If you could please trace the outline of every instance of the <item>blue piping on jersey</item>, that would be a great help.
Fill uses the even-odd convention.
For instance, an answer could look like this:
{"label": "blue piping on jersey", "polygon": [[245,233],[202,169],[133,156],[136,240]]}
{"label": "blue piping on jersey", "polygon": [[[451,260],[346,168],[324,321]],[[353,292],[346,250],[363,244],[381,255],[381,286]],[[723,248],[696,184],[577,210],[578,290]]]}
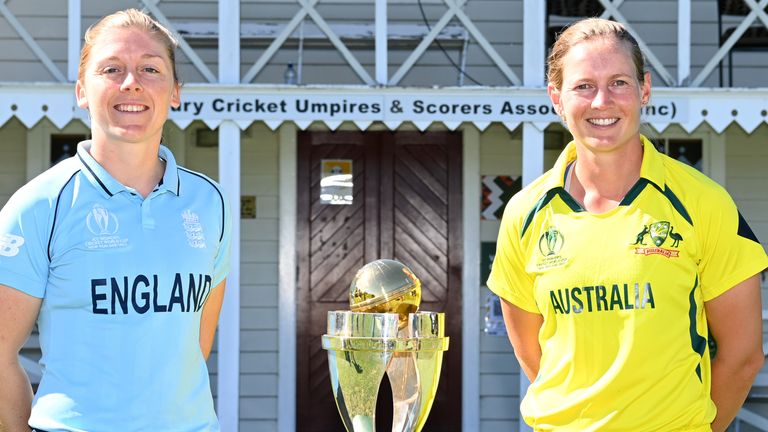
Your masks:
{"label": "blue piping on jersey", "polygon": [[81,170],[76,170],[71,176],[64,184],[59,191],[57,195],[55,208],[54,210],[53,221],[51,227],[47,249],[47,256],[50,264],[52,259],[51,252],[52,238],[54,233],[58,211],[60,199],[62,194],[64,190],[67,186],[77,174],[81,172]]}
{"label": "blue piping on jersey", "polygon": [[[177,169],[199,177],[209,183],[219,195],[221,202],[221,213],[222,227],[219,242],[223,240],[224,231],[225,227],[225,208],[224,199],[222,194],[218,187],[210,180],[204,176],[196,172],[187,169],[182,167],[177,167]],[[180,185],[178,190],[176,194],[180,194]]]}
{"label": "blue piping on jersey", "polygon": [[105,190],[110,197],[114,196],[113,195],[113,194],[100,179],[82,157],[78,154],[78,157],[83,165],[84,165],[96,180],[101,187]]}
{"label": "blue piping on jersey", "polygon": [[[695,292],[698,285],[698,275],[696,275],[695,283],[689,297],[689,302],[690,306],[689,311],[689,329],[692,348],[702,359],[707,346],[707,339],[704,337],[698,334],[696,327],[696,321],[697,309],[695,297]],[[701,362],[700,360],[696,367],[696,373],[700,381],[702,381],[701,370]]]}

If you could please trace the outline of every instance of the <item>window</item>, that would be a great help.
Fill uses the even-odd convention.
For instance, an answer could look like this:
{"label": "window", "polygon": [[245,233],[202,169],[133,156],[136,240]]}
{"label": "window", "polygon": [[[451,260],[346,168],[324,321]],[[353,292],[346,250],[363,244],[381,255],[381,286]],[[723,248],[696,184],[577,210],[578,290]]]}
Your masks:
{"label": "window", "polygon": [[701,139],[689,138],[656,138],[651,140],[659,151],[664,153],[678,160],[696,168],[703,172],[703,145]]}
{"label": "window", "polygon": [[76,134],[54,134],[50,136],[50,167],[76,154],[77,146],[78,143],[86,139],[86,135]]}

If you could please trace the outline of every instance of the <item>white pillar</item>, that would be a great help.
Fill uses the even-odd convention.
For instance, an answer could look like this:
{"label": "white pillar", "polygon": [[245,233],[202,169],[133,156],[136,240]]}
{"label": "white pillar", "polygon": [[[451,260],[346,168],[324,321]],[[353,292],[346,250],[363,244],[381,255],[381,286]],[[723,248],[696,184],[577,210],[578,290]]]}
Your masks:
{"label": "white pillar", "polygon": [[678,0],[678,51],[677,86],[687,86],[690,79],[691,40],[691,5],[690,0]]}
{"label": "white pillar", "polygon": [[278,351],[278,419],[277,430],[287,432],[295,431],[296,404],[296,309],[297,251],[296,242],[297,208],[296,194],[297,186],[297,128],[293,123],[285,122],[279,129],[279,276],[278,330],[279,334]]}
{"label": "white pillar", "polygon": [[[524,22],[523,29],[525,36],[523,42],[524,64],[524,84],[525,88],[545,87],[545,31],[544,27],[546,10],[546,2],[538,0],[524,0]],[[543,173],[543,131],[529,123],[523,123],[523,185],[528,184]]]}
{"label": "white pillar", "polygon": [[523,166],[522,168],[523,186],[528,184],[543,174],[544,148],[544,133],[532,123],[527,122],[523,124]]}
{"label": "white pillar", "polygon": [[[545,87],[545,34],[546,2],[538,0],[524,0],[524,31],[525,37],[523,41],[524,65],[524,71],[523,75],[524,87]],[[543,173],[544,151],[544,138],[543,130],[526,121],[523,125],[523,163],[522,170],[523,184],[527,185]],[[520,384],[519,389],[520,401],[524,397],[530,383],[521,368],[519,374]],[[533,431],[520,416],[519,425],[519,431]]]}
{"label": "white pillar", "polygon": [[480,430],[480,319],[480,214],[477,203],[481,201],[480,154],[480,132],[473,124],[463,128],[463,209],[464,243],[462,273],[462,320],[463,324],[462,341],[463,346],[462,359],[462,431],[476,431]]}
{"label": "white pillar", "polygon": [[375,0],[375,72],[377,85],[388,85],[388,37],[387,26],[388,22],[387,13],[387,4],[386,0]]}
{"label": "white pillar", "polygon": [[539,0],[525,0],[523,5],[524,11],[523,33],[525,36],[523,39],[523,58],[524,60],[523,81],[525,87],[539,87],[544,85],[545,61],[545,35],[546,31],[545,27],[546,2]]}
{"label": "white pillar", "polygon": [[231,268],[227,281],[226,290],[218,327],[217,410],[222,432],[237,432],[239,425],[239,408],[240,306],[240,165],[240,129],[233,121],[224,121],[219,127],[219,181],[231,207],[232,233]]}
{"label": "white pillar", "polygon": [[[240,316],[240,167],[241,151],[240,130],[236,123],[230,120],[221,123],[219,127],[219,181],[230,203],[231,208],[232,232],[231,269],[228,277],[225,296],[219,321],[218,340],[218,364],[217,377],[218,381],[217,408],[222,432],[237,432],[239,428]],[[240,58],[240,17],[239,0],[219,0],[218,6],[219,26],[219,84],[239,84]]]}
{"label": "white pillar", "polygon": [[81,33],[81,0],[68,0],[68,49],[67,53],[68,57],[67,78],[69,82],[74,82],[77,80],[79,63]]}

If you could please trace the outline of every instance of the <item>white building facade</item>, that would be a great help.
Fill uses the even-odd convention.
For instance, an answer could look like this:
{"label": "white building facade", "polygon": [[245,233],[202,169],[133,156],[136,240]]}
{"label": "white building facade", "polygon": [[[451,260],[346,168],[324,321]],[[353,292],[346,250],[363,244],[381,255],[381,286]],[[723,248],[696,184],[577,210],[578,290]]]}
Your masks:
{"label": "white building facade", "polygon": [[[74,91],[83,32],[101,16],[129,7],[145,9],[176,33],[182,45],[177,57],[183,81],[181,108],[172,112],[163,137],[179,164],[210,175],[221,183],[241,221],[234,225],[233,261],[215,349],[209,364],[218,411],[224,431],[287,431],[332,430],[312,418],[338,415],[317,401],[332,390],[320,371],[325,362],[320,344],[323,311],[344,306],[346,289],[356,269],[375,258],[395,258],[407,263],[424,282],[426,308],[446,312],[451,344],[433,415],[447,419],[427,430],[502,431],[528,430],[520,423],[518,407],[524,380],[507,338],[496,334],[496,318],[484,279],[499,226],[498,211],[510,194],[548,169],[570,138],[550,106],[545,87],[545,60],[552,33],[583,14],[608,17],[626,24],[644,48],[653,79],[652,103],[646,110],[644,132],[669,154],[687,160],[727,188],[758,237],[768,245],[768,45],[759,45],[768,29],[767,0],[597,0],[591,1],[483,0],[0,0],[0,206],[17,188],[72,151],[76,142],[88,136],[88,113],[76,107]],[[345,160],[354,181],[352,203],[336,207],[319,197],[326,165]],[[767,375],[761,375],[738,421],[741,430],[768,430]],[[35,381],[37,346],[34,335],[23,352],[23,363]]]}

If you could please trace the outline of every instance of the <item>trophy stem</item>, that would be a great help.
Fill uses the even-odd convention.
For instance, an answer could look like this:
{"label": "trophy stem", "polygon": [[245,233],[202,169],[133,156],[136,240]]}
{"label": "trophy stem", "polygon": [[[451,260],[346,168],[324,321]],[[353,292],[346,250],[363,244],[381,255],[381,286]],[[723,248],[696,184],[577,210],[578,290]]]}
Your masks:
{"label": "trophy stem", "polygon": [[395,353],[387,370],[387,374],[391,384],[393,400],[393,413],[392,432],[412,431],[418,410],[420,398],[419,373],[413,353]]}
{"label": "trophy stem", "polygon": [[377,397],[380,383],[383,377],[392,354],[384,352],[366,352],[338,351],[328,350],[328,356],[334,397],[344,425],[348,432],[375,432],[375,414]]}

